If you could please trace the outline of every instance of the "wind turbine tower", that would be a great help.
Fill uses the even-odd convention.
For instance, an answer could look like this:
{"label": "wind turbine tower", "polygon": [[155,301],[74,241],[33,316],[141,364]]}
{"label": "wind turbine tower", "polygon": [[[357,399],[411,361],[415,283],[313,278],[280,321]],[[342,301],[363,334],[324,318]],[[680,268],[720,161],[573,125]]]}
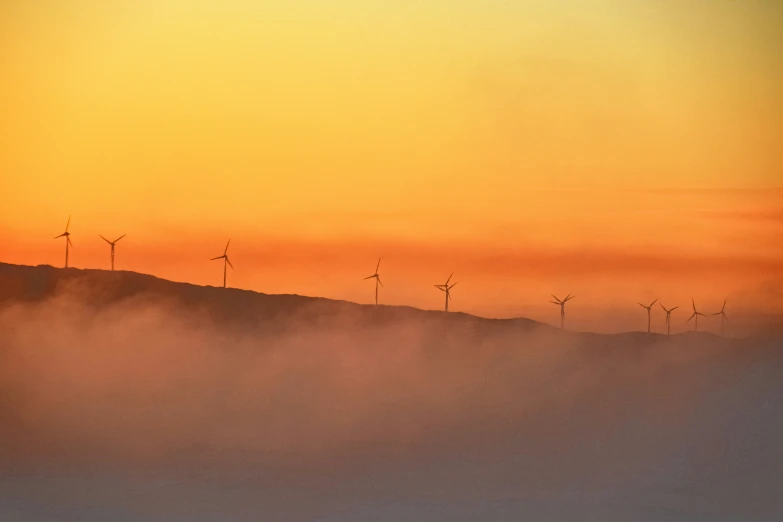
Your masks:
{"label": "wind turbine tower", "polygon": [[210,259],[213,260],[224,259],[224,271],[223,284],[223,288],[226,288],[226,284],[227,266],[231,266],[233,271],[234,268],[229,259],[227,255],[227,252],[231,239],[229,239],[226,246],[224,250],[224,254],[215,258]]}
{"label": "wind turbine tower", "polygon": [[110,245],[111,249],[111,271],[114,271],[115,250],[115,246],[117,242],[126,236],[126,234],[124,234],[118,238],[114,241],[110,241],[101,235],[98,236],[100,237]]}
{"label": "wind turbine tower", "polygon": [[375,273],[372,275],[365,278],[365,280],[370,279],[376,279],[375,290],[375,305],[379,305],[378,304],[379,284],[381,287],[383,286],[378,271],[381,259],[379,259],[377,264]]}
{"label": "wind turbine tower", "polygon": [[453,272],[447,280],[445,284],[441,285],[433,285],[437,288],[444,292],[445,292],[445,312],[448,312],[448,308],[450,297],[451,299],[450,292],[451,289],[458,284],[458,282],[452,283],[454,284],[449,285],[450,280],[453,275]]}
{"label": "wind turbine tower", "polygon": [[671,335],[670,334],[670,318],[671,312],[680,307],[676,306],[670,309],[666,309],[661,303],[661,306],[665,312],[666,314],[665,324],[667,329],[667,336]]}
{"label": "wind turbine tower", "polygon": [[549,301],[552,303],[560,306],[561,312],[561,329],[564,329],[564,324],[565,312],[564,308],[566,303],[570,300],[576,296],[573,296],[569,293],[567,297],[562,300],[558,298],[553,294],[551,294],[555,301]]}
{"label": "wind turbine tower", "polygon": [[648,322],[648,328],[647,333],[651,333],[651,309],[654,304],[659,300],[657,299],[656,299],[648,306],[641,304],[643,303],[638,303],[639,305],[647,310]]}
{"label": "wind turbine tower", "polygon": [[69,247],[73,245],[70,239],[70,234],[68,230],[71,217],[70,215],[65,228],[65,232],[55,237],[54,239],[57,239],[61,237],[66,237],[65,262],[65,268],[68,268],[69,254]]}
{"label": "wind turbine tower", "polygon": [[698,317],[701,316],[705,316],[705,314],[698,312],[695,306],[695,302],[692,298],[693,313],[691,317],[689,318],[687,322],[689,322],[695,318],[695,331],[698,332]]}
{"label": "wind turbine tower", "polygon": [[720,315],[721,317],[721,335],[723,338],[724,334],[724,318],[727,322],[729,320],[728,319],[725,313],[725,308],[727,301],[728,300],[725,300],[722,307],[720,311],[713,314],[711,315]]}

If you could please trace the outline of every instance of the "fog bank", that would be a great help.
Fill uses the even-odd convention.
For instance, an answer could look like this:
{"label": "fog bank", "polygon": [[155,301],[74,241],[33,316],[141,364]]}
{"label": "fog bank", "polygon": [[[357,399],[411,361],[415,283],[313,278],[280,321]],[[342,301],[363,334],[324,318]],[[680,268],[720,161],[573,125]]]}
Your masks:
{"label": "fog bank", "polygon": [[72,287],[38,303],[7,302],[0,311],[0,518],[18,520],[502,520],[524,517],[534,520],[773,520],[781,516],[783,409],[783,346],[778,338],[727,341],[710,335],[652,336],[641,334],[604,336],[515,327],[490,331],[460,316],[397,319],[370,325],[347,309],[322,321],[302,321],[308,310],[280,317],[277,329],[238,329],[196,309],[181,307],[177,301],[142,294],[97,307]]}

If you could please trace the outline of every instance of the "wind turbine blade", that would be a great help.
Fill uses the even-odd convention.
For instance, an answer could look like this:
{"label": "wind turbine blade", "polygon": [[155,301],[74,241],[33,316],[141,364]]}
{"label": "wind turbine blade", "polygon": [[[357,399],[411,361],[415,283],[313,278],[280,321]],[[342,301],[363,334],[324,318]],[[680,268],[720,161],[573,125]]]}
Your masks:
{"label": "wind turbine blade", "polygon": [[379,267],[381,261],[380,257],[379,259],[376,267],[376,274],[378,273]]}
{"label": "wind turbine blade", "polygon": [[560,303],[559,302],[551,301],[550,301],[551,303],[556,305],[560,305]]}
{"label": "wind turbine blade", "polygon": [[721,309],[722,312],[725,308],[727,301],[728,300],[725,300]]}
{"label": "wind turbine blade", "polygon": [[693,313],[691,317],[690,315],[690,318],[685,322],[689,322],[697,315],[694,311],[694,315]]}
{"label": "wind turbine blade", "polygon": [[71,241],[69,236],[67,236],[67,242],[70,246],[74,246],[73,245],[72,241]]}
{"label": "wind turbine blade", "polygon": [[661,304],[663,303],[659,303],[659,304],[664,311],[667,312],[666,307],[665,309],[664,305]]}
{"label": "wind turbine blade", "polygon": [[693,310],[696,311],[695,302],[693,298],[692,297],[692,302]]}
{"label": "wind turbine blade", "polygon": [[560,299],[556,296],[554,294],[550,294],[556,301],[560,302]]}
{"label": "wind turbine blade", "polygon": [[373,275],[363,278],[365,280],[370,279],[375,277],[375,275]]}
{"label": "wind turbine blade", "polygon": [[724,312],[722,312],[723,319],[724,318],[725,318],[727,322],[729,320],[728,318]]}
{"label": "wind turbine blade", "polygon": [[57,236],[54,237],[54,239],[55,239],[65,236],[64,232],[63,234],[61,234]]}
{"label": "wind turbine blade", "polygon": [[652,302],[650,306],[650,309],[657,301],[658,303],[658,298]]}
{"label": "wind turbine blade", "polygon": [[232,269],[233,270],[234,268],[231,262],[230,261],[230,260],[226,255],[225,259],[228,264]]}
{"label": "wind turbine blade", "polygon": [[378,282],[382,288],[384,286],[379,276],[377,278]]}
{"label": "wind turbine blade", "polygon": [[565,302],[569,301],[574,298],[575,298],[575,295],[573,295],[569,294],[569,298],[568,296],[564,301]]}
{"label": "wind turbine blade", "polygon": [[66,225],[65,232],[68,232],[69,225],[71,218],[70,214]]}
{"label": "wind turbine blade", "polygon": [[447,287],[450,280],[453,275],[453,273],[452,273],[447,280],[445,284]]}
{"label": "wind turbine blade", "polygon": [[217,257],[209,259],[212,260],[216,260],[221,259],[226,256],[219,256]]}
{"label": "wind turbine blade", "polygon": [[456,282],[447,288],[449,288],[449,290],[454,287],[459,283],[457,282]]}
{"label": "wind turbine blade", "polygon": [[126,236],[128,234],[123,234],[123,235],[119,237],[119,238],[114,241],[115,244],[117,242]]}
{"label": "wind turbine blade", "polygon": [[678,306],[676,306],[670,310],[670,312],[677,309],[678,308],[680,307]]}
{"label": "wind turbine blade", "polygon": [[99,238],[100,237],[106,242],[111,245],[112,243],[104,237],[103,236],[99,234]]}
{"label": "wind turbine blade", "polygon": [[646,306],[641,303],[637,302],[637,304],[640,304],[638,305],[644,308],[648,308]]}
{"label": "wind turbine blade", "polygon": [[231,240],[229,237],[229,239],[226,246],[224,250],[224,257],[227,253],[227,251]]}

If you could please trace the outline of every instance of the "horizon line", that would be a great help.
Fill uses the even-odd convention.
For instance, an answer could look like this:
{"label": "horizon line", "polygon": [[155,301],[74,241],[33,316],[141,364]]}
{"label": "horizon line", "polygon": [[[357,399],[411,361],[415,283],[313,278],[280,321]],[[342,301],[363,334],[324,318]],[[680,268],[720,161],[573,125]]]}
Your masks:
{"label": "horizon line", "polygon": [[[155,279],[173,284],[187,285],[207,289],[216,289],[221,291],[232,290],[266,296],[295,297],[331,301],[337,303],[345,303],[357,306],[371,308],[383,307],[392,308],[406,308],[426,313],[447,313],[440,309],[426,309],[404,304],[368,304],[342,299],[337,299],[328,297],[289,293],[272,294],[250,289],[197,284],[185,281],[177,281],[147,273],[130,270],[110,270],[99,268],[58,267],[48,264],[29,265],[9,263],[0,260],[0,265],[33,269],[38,268],[47,268],[57,271],[67,271],[71,270],[86,272],[100,272],[108,274],[127,273]],[[583,331],[563,330],[553,324],[522,316],[502,317],[489,317],[461,311],[451,311],[447,314],[459,314],[473,318],[489,321],[527,321],[568,334],[604,336],[635,334],[654,335],[664,337],[669,337],[665,333],[649,332],[638,330],[630,330],[611,333],[603,333],[584,330]],[[721,336],[709,331],[700,331],[687,330],[673,334],[673,336],[692,334],[712,335],[720,338]],[[759,335],[729,338],[734,340],[752,338]]]}

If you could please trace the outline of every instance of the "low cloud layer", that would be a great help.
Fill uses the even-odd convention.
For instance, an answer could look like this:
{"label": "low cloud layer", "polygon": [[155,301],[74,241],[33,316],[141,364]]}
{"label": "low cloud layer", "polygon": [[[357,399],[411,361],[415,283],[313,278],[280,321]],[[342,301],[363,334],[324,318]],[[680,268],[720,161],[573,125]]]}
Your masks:
{"label": "low cloud layer", "polygon": [[[212,520],[257,520],[262,512],[273,520],[455,519],[454,505],[485,519],[539,514],[539,519],[570,519],[589,508],[604,515],[623,512],[641,521],[652,505],[673,516],[726,512],[738,516],[752,507],[765,517],[777,513],[774,491],[781,491],[779,439],[783,432],[783,347],[779,341],[729,341],[710,336],[685,335],[670,339],[635,334],[608,337],[514,328],[484,332],[470,321],[402,320],[371,328],[347,312],[322,324],[304,323],[294,314],[275,333],[231,328],[194,309],[142,295],[97,309],[72,288],[38,304],[7,303],[0,311],[0,460],[6,470],[0,478],[0,499],[12,493],[14,513],[33,513],[43,505],[85,521],[96,514],[87,506],[108,502],[123,514],[115,520],[142,520],[163,508],[150,498],[170,495],[171,520],[195,520],[205,497],[214,499]],[[106,489],[113,479],[128,488],[163,480],[162,485],[137,494],[149,505],[135,514]],[[86,484],[65,501],[58,492],[79,483]]]}

